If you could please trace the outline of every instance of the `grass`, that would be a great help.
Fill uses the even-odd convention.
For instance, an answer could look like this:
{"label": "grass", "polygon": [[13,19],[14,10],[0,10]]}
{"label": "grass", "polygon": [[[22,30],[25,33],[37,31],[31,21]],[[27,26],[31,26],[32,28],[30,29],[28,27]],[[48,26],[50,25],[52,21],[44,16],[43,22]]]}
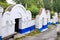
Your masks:
{"label": "grass", "polygon": [[57,23],[60,24],[60,22]]}
{"label": "grass", "polygon": [[51,28],[48,24],[48,29],[52,29]]}
{"label": "grass", "polygon": [[34,36],[40,33],[42,33],[38,30],[36,29],[32,31],[31,32],[31,33],[25,35],[27,36],[23,36],[19,38],[15,38],[15,40],[21,40],[26,37],[29,36]]}
{"label": "grass", "polygon": [[37,29],[35,29],[35,30],[25,36],[33,36],[37,34],[42,33]]}
{"label": "grass", "polygon": [[26,37],[24,36],[21,37],[13,39],[16,40],[21,40]]}

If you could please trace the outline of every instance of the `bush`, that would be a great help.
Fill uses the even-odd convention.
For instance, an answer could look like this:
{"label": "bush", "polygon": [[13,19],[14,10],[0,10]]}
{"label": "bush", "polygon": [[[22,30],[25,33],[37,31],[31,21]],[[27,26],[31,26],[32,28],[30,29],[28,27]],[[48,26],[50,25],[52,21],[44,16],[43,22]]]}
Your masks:
{"label": "bush", "polygon": [[0,6],[2,6],[5,10],[9,5],[9,4],[5,2],[0,2]]}
{"label": "bush", "polygon": [[34,19],[37,14],[38,14],[39,10],[37,7],[38,6],[33,5],[29,8],[26,8],[32,12],[32,16]]}
{"label": "bush", "polygon": [[51,19],[52,17],[53,16],[55,12],[53,11],[51,11]]}

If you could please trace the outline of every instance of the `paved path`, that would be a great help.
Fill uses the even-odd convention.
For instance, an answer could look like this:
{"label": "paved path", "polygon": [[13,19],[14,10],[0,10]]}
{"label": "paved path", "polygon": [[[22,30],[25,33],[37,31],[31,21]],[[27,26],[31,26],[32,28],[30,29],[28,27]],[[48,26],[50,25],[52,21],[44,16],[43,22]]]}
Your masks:
{"label": "paved path", "polygon": [[57,36],[57,30],[56,32],[57,27],[55,26],[56,27],[51,26],[51,30],[48,30],[40,34],[33,36],[26,37],[21,40],[55,40],[55,39]]}
{"label": "paved path", "polygon": [[57,28],[57,32],[60,32],[60,24],[58,24]]}
{"label": "paved path", "polygon": [[57,40],[60,40],[60,24],[58,24],[57,31],[58,32],[57,35]]}

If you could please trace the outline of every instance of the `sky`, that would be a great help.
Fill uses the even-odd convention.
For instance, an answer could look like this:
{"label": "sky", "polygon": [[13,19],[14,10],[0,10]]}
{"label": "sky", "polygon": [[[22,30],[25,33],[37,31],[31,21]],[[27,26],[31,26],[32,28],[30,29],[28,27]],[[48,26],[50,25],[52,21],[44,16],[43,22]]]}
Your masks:
{"label": "sky", "polygon": [[12,0],[5,0],[8,2],[6,3],[13,4],[17,4]]}

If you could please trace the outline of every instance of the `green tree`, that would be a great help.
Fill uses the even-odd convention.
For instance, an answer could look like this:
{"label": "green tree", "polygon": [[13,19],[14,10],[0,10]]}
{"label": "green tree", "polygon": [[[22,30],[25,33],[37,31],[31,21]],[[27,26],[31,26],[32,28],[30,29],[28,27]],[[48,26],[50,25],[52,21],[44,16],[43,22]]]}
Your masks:
{"label": "green tree", "polygon": [[6,0],[0,0],[0,2],[6,2]]}
{"label": "green tree", "polygon": [[23,4],[27,9],[28,5],[28,3],[29,5],[31,0],[13,0],[18,4]]}
{"label": "green tree", "polygon": [[52,0],[54,1],[53,5],[54,3],[53,7],[54,11],[60,12],[60,0]]}
{"label": "green tree", "polygon": [[52,10],[53,8],[52,9],[53,5],[52,7],[53,3],[52,0],[43,0],[44,4],[44,6],[47,10],[48,9]]}
{"label": "green tree", "polygon": [[38,8],[43,7],[44,7],[43,0],[37,0],[39,1],[35,0],[13,0],[18,4],[23,4],[26,8],[31,6],[32,5],[36,5]]}
{"label": "green tree", "polygon": [[1,6],[5,9],[10,5],[5,1],[7,0],[0,0],[0,6]]}
{"label": "green tree", "polygon": [[38,0],[33,0],[35,5],[39,8],[44,7],[44,5],[43,0],[40,0],[36,1]]}

